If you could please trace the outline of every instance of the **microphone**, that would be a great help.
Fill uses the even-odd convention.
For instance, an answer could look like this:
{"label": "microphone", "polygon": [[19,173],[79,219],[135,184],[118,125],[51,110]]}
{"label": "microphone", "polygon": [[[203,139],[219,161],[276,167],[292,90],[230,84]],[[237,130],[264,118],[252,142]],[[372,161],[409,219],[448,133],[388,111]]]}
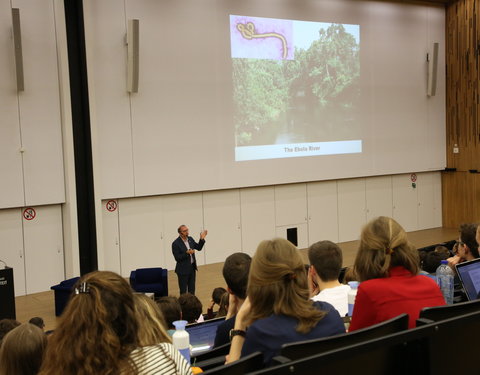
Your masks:
{"label": "microphone", "polygon": [[7,268],[7,264],[2,260],[0,258],[0,262],[4,264],[4,268]]}

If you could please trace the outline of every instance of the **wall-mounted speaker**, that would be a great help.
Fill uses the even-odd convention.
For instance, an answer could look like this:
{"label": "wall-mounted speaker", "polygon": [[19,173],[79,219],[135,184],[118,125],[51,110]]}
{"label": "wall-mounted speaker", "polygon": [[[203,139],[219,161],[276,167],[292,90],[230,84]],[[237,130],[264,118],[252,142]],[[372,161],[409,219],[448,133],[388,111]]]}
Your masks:
{"label": "wall-mounted speaker", "polygon": [[127,91],[131,93],[138,93],[139,77],[139,19],[132,19],[128,21],[127,36]]}
{"label": "wall-mounted speaker", "polygon": [[438,61],[439,42],[435,42],[433,45],[433,49],[432,53],[427,54],[428,72],[427,91],[427,95],[431,97],[431,96],[435,96],[436,92],[437,83]]}
{"label": "wall-mounted speaker", "polygon": [[22,44],[21,37],[20,14],[20,10],[17,8],[12,8],[12,14],[13,36],[14,49],[15,63],[16,73],[17,89],[19,92],[24,90],[24,76],[23,61]]}

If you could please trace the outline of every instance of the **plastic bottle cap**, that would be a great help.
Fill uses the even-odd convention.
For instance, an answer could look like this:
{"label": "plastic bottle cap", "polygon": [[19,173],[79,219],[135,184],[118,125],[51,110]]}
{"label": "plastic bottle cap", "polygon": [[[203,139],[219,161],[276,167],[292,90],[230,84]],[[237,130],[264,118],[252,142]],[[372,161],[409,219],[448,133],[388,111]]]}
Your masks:
{"label": "plastic bottle cap", "polygon": [[180,320],[178,321],[174,321],[173,324],[177,330],[184,330],[188,322],[185,320]]}
{"label": "plastic bottle cap", "polygon": [[354,289],[358,288],[359,284],[359,282],[357,281],[350,281],[349,283],[348,281],[348,285],[352,288]]}

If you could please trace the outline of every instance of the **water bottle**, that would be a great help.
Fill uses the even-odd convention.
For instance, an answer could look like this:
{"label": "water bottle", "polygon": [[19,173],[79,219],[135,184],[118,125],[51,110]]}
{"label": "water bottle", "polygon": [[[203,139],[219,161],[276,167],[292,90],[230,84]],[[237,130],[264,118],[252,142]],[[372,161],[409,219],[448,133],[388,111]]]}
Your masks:
{"label": "water bottle", "polygon": [[348,300],[348,316],[352,317],[353,313],[355,300],[358,289],[359,282],[357,281],[351,281],[347,283],[350,287],[350,291],[349,289],[347,296]]}
{"label": "water bottle", "polygon": [[174,321],[173,324],[176,329],[172,337],[173,344],[178,351],[184,356],[188,363],[190,363],[190,350],[189,333],[185,329],[185,327],[188,322],[184,320],[180,320],[178,321]]}
{"label": "water bottle", "polygon": [[454,272],[448,264],[448,260],[442,260],[440,265],[436,271],[437,283],[441,290],[445,300],[446,304],[453,304],[454,284]]}

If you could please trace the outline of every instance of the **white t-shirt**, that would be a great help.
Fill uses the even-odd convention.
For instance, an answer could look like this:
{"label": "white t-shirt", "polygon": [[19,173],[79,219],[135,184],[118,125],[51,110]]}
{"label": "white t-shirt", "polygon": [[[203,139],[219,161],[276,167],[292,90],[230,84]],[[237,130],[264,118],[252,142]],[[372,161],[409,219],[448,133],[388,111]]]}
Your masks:
{"label": "white t-shirt", "polygon": [[317,301],[324,301],[330,303],[339,313],[341,317],[347,316],[348,308],[348,293],[350,289],[350,285],[345,285],[341,285],[336,287],[324,289],[318,294],[311,299]]}

